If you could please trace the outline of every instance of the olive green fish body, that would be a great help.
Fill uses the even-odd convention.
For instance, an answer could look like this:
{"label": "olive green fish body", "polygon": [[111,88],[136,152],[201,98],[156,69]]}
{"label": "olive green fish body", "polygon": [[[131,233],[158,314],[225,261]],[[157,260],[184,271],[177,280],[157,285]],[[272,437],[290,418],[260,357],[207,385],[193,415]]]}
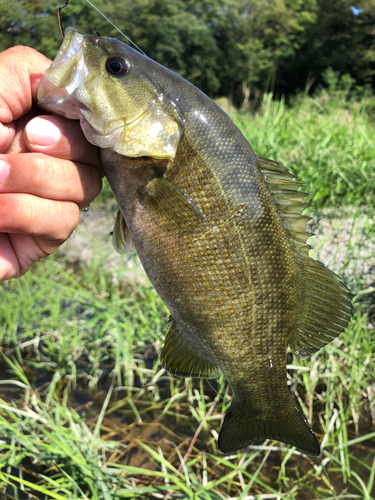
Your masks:
{"label": "olive green fish body", "polygon": [[[180,217],[171,212],[168,199],[160,197],[157,204],[147,203],[154,195],[151,176],[136,174],[135,169],[147,171],[143,161],[135,168],[136,161],[123,160],[117,155],[102,153],[102,165],[119,203],[137,252],[152,283],[169,310],[178,333],[193,350],[200,353],[190,365],[183,367],[186,351],[177,339],[172,346],[172,353],[165,362],[169,371],[182,376],[217,376],[217,370],[199,372],[205,361],[220,368],[232,387],[238,411],[246,420],[257,417],[266,421],[289,417],[292,402],[287,387],[285,363],[287,346],[298,318],[301,268],[266,183],[255,163],[255,157],[240,133],[238,142],[234,141],[237,130],[228,119],[229,134],[220,129],[215,144],[201,145],[200,152],[192,156],[191,146],[198,133],[194,130],[189,138],[189,123],[178,147],[174,161],[165,177],[170,180],[195,202],[205,220],[196,216]],[[228,177],[228,163],[232,157],[236,157],[236,167]],[[317,446],[311,433],[307,429],[310,447]],[[206,110],[211,133],[215,123]],[[214,118],[222,118],[219,112],[214,108]],[[154,168],[154,161],[147,166],[151,172]],[[210,148],[215,148],[215,153],[210,155]],[[173,359],[175,350],[180,354]],[[230,444],[235,450],[238,445]],[[222,443],[222,449],[229,451]],[[305,446],[298,442],[300,449]],[[188,161],[190,168],[185,168]]]}
{"label": "olive green fish body", "polygon": [[171,314],[169,329],[161,355],[161,360],[166,369],[175,375],[214,378],[223,372],[233,391],[232,405],[225,418],[219,438],[219,448],[227,453],[267,438],[276,439],[293,445],[311,455],[319,455],[319,446],[299,406],[287,389],[286,354],[288,345],[300,357],[308,357],[340,333],[349,321],[351,309],[348,293],[338,277],[308,256],[306,221],[302,215],[304,194],[298,191],[299,186],[285,168],[278,163],[255,156],[246,140],[230,119],[206,96],[186,81],[118,41],[94,36],[83,36],[69,29],[60,52],[41,83],[38,93],[40,104],[47,109],[79,119],[86,137],[101,148],[102,166],[121,209],[117,218],[114,231],[114,247],[121,251],[132,240],[147,274]]}

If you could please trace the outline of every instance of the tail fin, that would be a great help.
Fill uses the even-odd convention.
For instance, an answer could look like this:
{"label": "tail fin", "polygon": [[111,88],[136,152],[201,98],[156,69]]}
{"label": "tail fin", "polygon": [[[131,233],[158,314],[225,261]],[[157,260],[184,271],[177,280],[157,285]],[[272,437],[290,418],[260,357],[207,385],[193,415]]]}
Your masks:
{"label": "tail fin", "polygon": [[231,407],[226,415],[219,435],[218,444],[219,449],[224,453],[228,454],[255,443],[267,439],[273,439],[294,446],[308,455],[313,456],[319,456],[320,452],[320,447],[314,434],[303,414],[297,402],[292,400],[288,411],[281,414],[275,414],[272,418],[259,416],[253,417],[244,414],[234,400]]}

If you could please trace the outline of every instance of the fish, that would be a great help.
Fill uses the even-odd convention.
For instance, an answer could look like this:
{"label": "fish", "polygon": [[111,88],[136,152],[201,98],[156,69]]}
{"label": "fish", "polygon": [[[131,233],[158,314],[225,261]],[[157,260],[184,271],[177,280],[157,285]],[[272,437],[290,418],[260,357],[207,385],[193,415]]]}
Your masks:
{"label": "fish", "polygon": [[232,453],[269,438],[291,445],[308,455],[319,456],[320,446],[300,406],[288,389],[286,362],[288,345],[296,356],[307,359],[341,333],[350,321],[352,309],[349,291],[337,275],[309,256],[307,217],[303,215],[306,194],[289,170],[278,162],[255,155],[248,142],[230,118],[207,96],[183,78],[118,40],[94,35],[84,35],[68,27],[62,45],[54,61],[41,80],[36,94],[38,105],[45,110],[79,121],[87,140],[100,148],[101,164],[119,206],[113,234],[114,248],[125,253],[131,241],[153,286],[170,312],[169,327],[160,356],[163,367],[174,376],[214,379],[222,373],[230,385],[233,396],[218,437],[218,448],[225,454]]}

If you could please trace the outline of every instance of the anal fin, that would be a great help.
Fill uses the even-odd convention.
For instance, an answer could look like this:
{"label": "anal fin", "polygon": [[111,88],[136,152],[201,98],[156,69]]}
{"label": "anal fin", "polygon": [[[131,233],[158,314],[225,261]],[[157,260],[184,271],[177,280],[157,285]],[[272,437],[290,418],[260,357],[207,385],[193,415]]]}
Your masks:
{"label": "anal fin", "polygon": [[177,328],[175,322],[171,317],[170,324],[170,328],[166,338],[164,346],[161,353],[161,363],[168,372],[174,375],[183,377],[214,378],[220,376],[220,371],[216,365],[203,358],[198,354],[197,350],[193,344],[187,341]]}

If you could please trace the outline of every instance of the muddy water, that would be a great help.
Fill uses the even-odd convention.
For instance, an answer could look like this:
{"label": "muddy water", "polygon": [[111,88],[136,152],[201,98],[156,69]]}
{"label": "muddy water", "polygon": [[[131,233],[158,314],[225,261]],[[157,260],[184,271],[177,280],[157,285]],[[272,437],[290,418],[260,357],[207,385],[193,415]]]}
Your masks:
{"label": "muddy water", "polygon": [[[160,399],[156,404],[148,391],[134,393],[132,400],[138,414],[136,414],[127,399],[128,393],[125,388],[117,388],[113,393],[101,426],[101,437],[121,444],[116,452],[107,455],[108,463],[124,464],[151,470],[159,470],[159,466],[136,440],[147,445],[163,455],[177,469],[190,444],[198,425],[197,421],[192,415],[191,407],[186,395],[170,406],[168,413],[162,414],[170,397],[170,385],[168,377],[162,377],[157,388]],[[284,455],[275,443],[270,443],[273,449],[258,477],[264,483],[276,489],[280,486],[285,493],[293,487],[298,487],[297,500],[310,500],[322,497],[311,490],[328,493],[326,479],[321,474],[316,477],[313,473],[314,467],[320,466],[320,460],[308,458],[301,455],[293,455],[288,461],[285,468],[288,484],[283,487],[278,481]],[[212,414],[218,418],[213,420],[201,431],[190,456],[197,459],[194,471],[198,477],[202,475],[204,460],[208,481],[220,479],[230,472],[230,468],[223,465],[216,459],[214,434],[220,429],[220,403]],[[86,423],[90,428],[94,428],[111,384],[111,379],[107,376],[101,379],[97,390],[91,391],[83,383],[70,391],[69,405],[86,418]],[[368,480],[375,451],[375,439],[350,447],[351,459],[351,466],[366,484]],[[334,470],[334,465],[327,464],[325,472],[336,493],[344,492],[355,495],[359,491],[349,483],[344,483],[341,473]],[[0,385],[0,393],[3,400],[16,402],[20,408],[23,404],[24,390],[15,385]],[[33,372],[27,368],[25,372],[41,395],[51,382],[51,374],[44,372]],[[241,489],[240,479],[236,476],[229,482],[224,482],[221,488],[222,493],[233,496],[239,496]],[[26,459],[22,464],[25,477],[33,478],[36,473],[43,472],[43,464],[36,466]],[[146,476],[137,476],[137,485],[157,485],[163,483],[163,479]],[[254,474],[260,465],[266,451],[260,452],[247,468],[247,473]],[[212,401],[216,394],[215,382],[210,385],[203,382],[203,389],[208,401]],[[11,379],[9,371],[0,361],[0,381]],[[268,492],[264,488],[255,486],[248,494],[259,494]],[[230,459],[233,464],[238,463],[243,457],[239,455]],[[356,437],[353,430],[348,428],[348,440]],[[193,386],[193,390],[203,390],[198,380]],[[371,433],[371,429],[361,428],[361,434]],[[186,392],[185,384],[181,384],[179,389],[182,394]],[[105,371],[108,375],[111,370],[109,364]],[[363,465],[358,464],[358,460],[362,461]],[[318,439],[324,437],[318,434]]]}

